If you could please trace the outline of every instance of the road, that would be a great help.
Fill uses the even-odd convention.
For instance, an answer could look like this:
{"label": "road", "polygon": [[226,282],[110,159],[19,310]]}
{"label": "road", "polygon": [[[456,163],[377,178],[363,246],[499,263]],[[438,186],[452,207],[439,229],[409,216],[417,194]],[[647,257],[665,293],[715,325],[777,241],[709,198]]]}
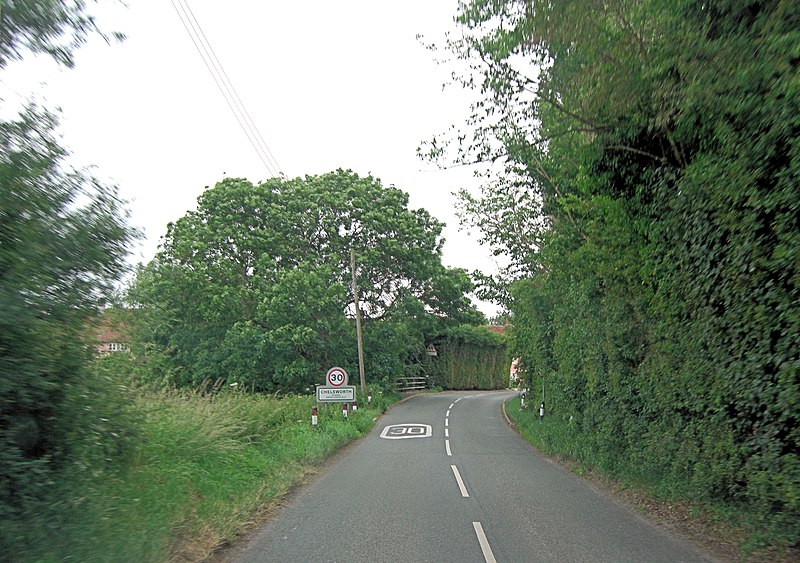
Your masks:
{"label": "road", "polygon": [[418,396],[399,404],[379,419],[375,429],[313,482],[299,490],[284,509],[232,555],[235,562],[547,562],[643,562],[710,561],[714,559],[601,493],[540,454],[507,426],[500,407],[512,392],[450,392]]}

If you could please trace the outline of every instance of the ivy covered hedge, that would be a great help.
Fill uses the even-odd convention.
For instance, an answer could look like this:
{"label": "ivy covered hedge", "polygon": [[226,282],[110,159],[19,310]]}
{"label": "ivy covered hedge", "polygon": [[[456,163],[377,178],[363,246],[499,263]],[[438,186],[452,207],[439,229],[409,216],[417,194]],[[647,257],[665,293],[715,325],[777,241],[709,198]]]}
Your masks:
{"label": "ivy covered hedge", "polygon": [[[636,476],[665,493],[729,504],[752,519],[770,541],[800,545],[800,3],[756,0],[744,2],[645,1],[628,3],[476,1],[475,2],[462,6],[460,21],[472,32],[455,48],[462,53],[479,53],[487,66],[481,84],[487,101],[477,107],[475,142],[461,158],[505,158],[509,179],[466,201],[464,208],[487,240],[501,243],[513,258],[518,281],[511,285],[511,355],[519,356],[530,388],[547,387],[549,412],[572,422],[585,454],[610,472]],[[521,207],[538,209],[539,221],[515,222]]]}
{"label": "ivy covered hedge", "polygon": [[430,386],[446,389],[503,389],[509,386],[509,363],[506,357],[505,337],[480,326],[462,325],[449,329],[434,341],[438,356],[426,358],[425,370],[428,375]]}

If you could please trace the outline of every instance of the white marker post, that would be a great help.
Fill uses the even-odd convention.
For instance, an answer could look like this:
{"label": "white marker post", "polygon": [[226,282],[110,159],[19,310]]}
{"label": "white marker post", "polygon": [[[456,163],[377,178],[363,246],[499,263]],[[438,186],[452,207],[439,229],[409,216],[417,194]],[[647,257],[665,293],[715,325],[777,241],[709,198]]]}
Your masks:
{"label": "white marker post", "polygon": [[343,416],[346,420],[348,417],[348,405],[347,403],[343,403],[342,410],[343,408]]}
{"label": "white marker post", "polygon": [[358,409],[358,405],[357,401],[356,401],[352,403],[352,412],[355,413]]}
{"label": "white marker post", "polygon": [[312,415],[311,419],[312,423],[312,426],[316,426],[318,423],[318,414],[317,407],[315,406],[313,407],[312,408]]}

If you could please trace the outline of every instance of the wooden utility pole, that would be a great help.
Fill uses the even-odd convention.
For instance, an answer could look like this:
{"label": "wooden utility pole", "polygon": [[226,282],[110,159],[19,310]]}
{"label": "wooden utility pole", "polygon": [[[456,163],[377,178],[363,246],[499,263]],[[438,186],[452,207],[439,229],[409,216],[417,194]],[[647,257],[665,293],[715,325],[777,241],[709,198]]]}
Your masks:
{"label": "wooden utility pole", "polygon": [[362,396],[366,394],[365,374],[363,354],[362,329],[361,324],[361,314],[359,302],[357,281],[356,280],[355,250],[351,248],[350,254],[351,262],[351,268],[353,287],[356,324],[358,354],[360,383],[361,392]]}

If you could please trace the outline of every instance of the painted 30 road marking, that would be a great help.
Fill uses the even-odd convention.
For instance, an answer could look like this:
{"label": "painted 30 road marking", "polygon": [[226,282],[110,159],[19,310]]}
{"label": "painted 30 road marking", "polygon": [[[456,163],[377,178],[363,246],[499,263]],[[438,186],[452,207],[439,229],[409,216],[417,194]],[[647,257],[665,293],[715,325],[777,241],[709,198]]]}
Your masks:
{"label": "painted 30 road marking", "polygon": [[399,439],[422,438],[428,438],[432,436],[432,428],[430,425],[414,423],[406,423],[404,424],[390,425],[385,427],[381,433],[380,437],[384,439]]}

